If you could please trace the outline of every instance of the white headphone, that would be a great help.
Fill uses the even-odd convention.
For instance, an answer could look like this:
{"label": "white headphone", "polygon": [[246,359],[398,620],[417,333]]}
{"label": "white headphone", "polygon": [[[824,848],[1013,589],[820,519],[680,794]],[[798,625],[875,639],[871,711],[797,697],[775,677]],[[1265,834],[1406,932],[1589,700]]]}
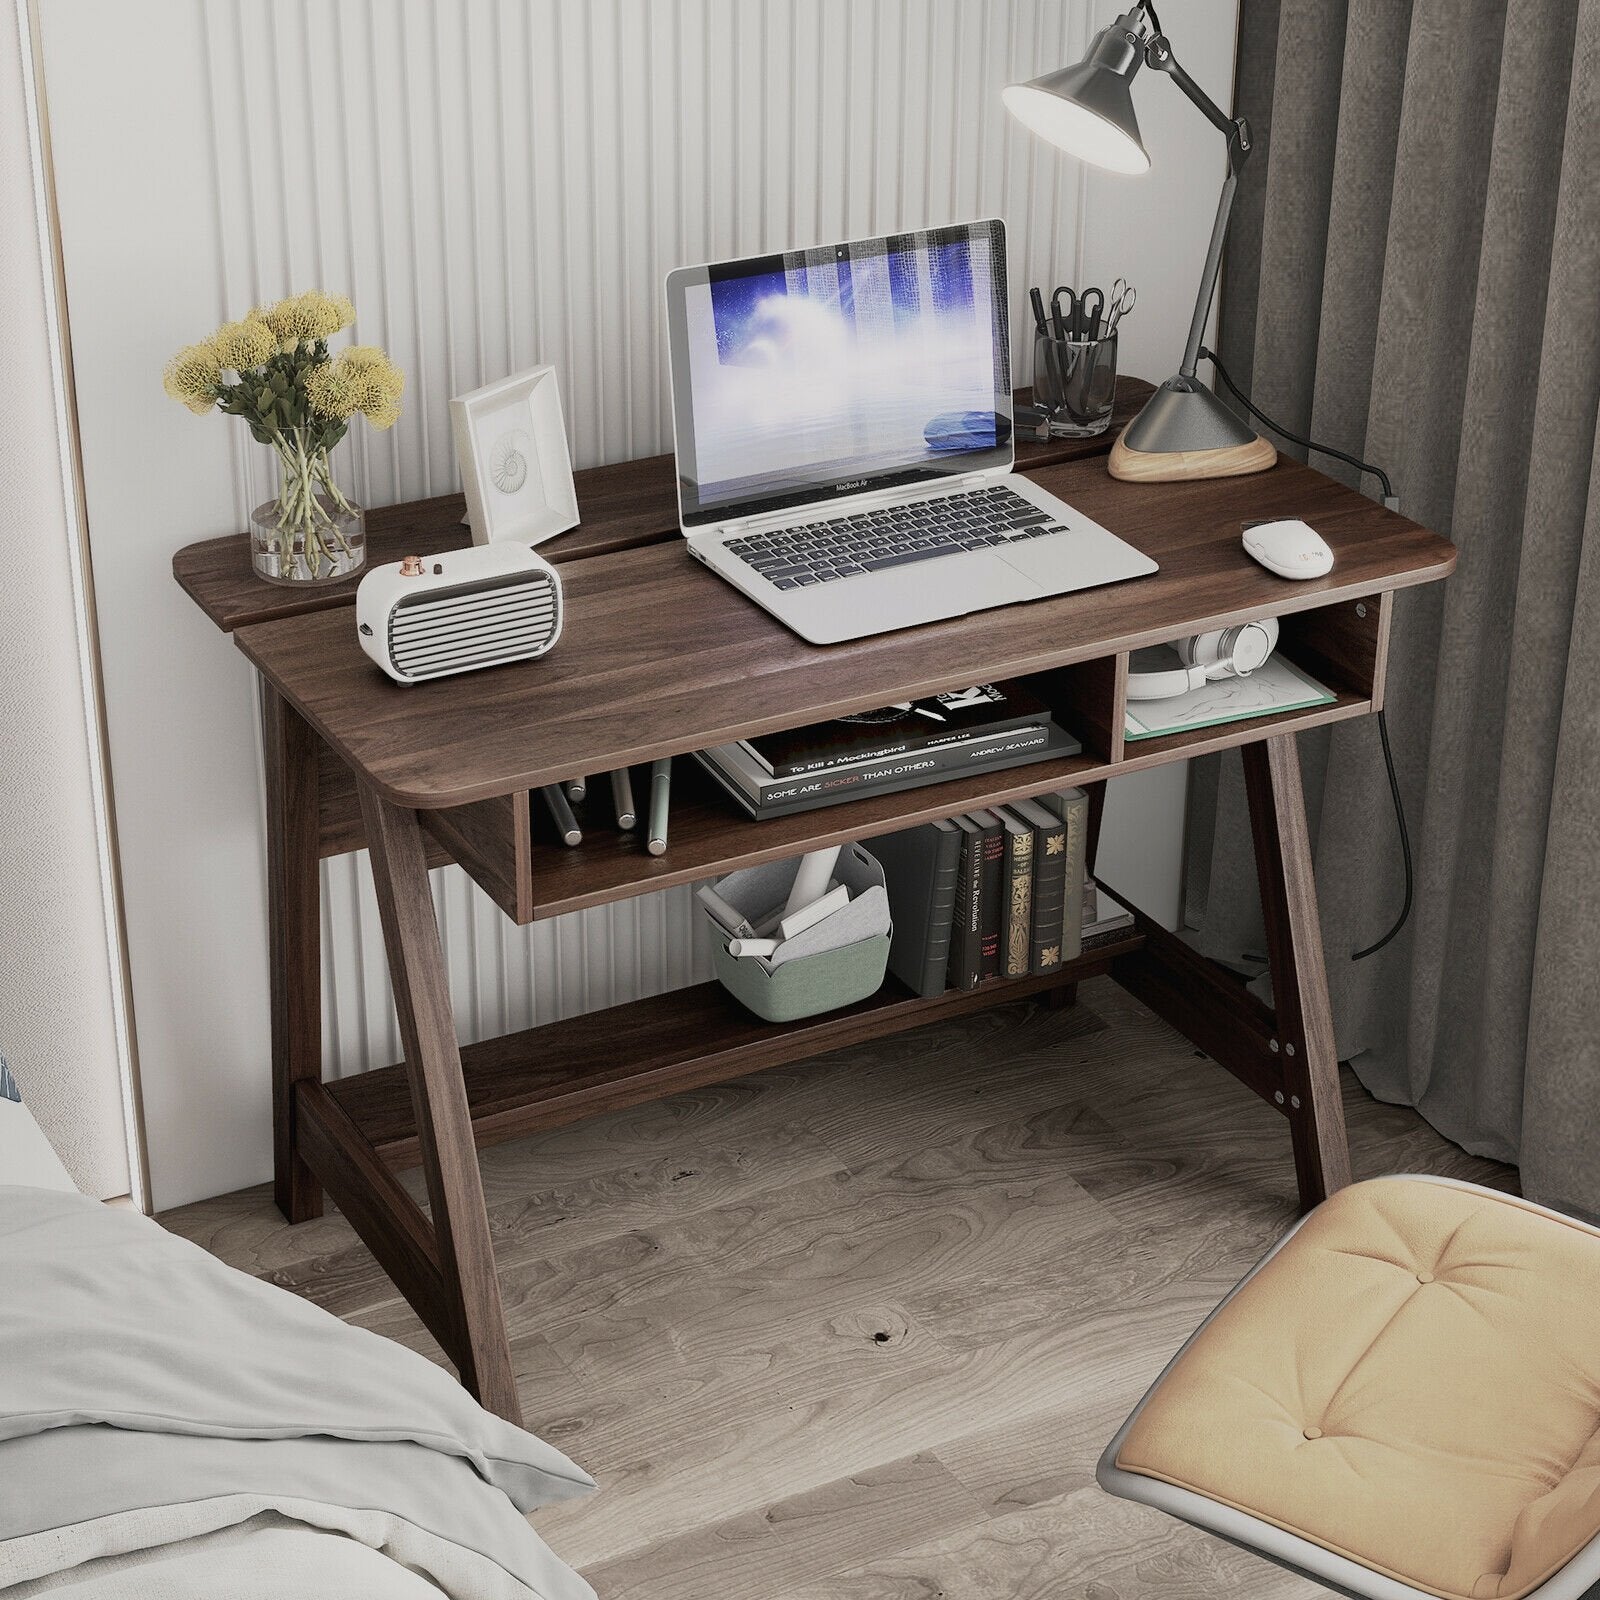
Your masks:
{"label": "white headphone", "polygon": [[1204,686],[1207,682],[1246,676],[1264,665],[1272,655],[1279,638],[1279,624],[1274,616],[1225,629],[1210,631],[1171,642],[1182,664],[1182,668],[1151,671],[1129,671],[1126,694],[1129,700],[1152,700],[1170,698]]}

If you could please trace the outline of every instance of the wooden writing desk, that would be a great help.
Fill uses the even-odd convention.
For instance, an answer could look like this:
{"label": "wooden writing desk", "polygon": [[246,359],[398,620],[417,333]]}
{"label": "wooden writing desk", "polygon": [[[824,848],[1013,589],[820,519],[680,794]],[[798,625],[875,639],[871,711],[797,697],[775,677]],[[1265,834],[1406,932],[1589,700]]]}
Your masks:
{"label": "wooden writing desk", "polygon": [[[578,474],[584,525],[547,548],[560,563],[569,603],[563,640],[549,658],[402,689],[359,651],[349,607],[354,585],[302,595],[253,581],[242,537],[191,545],[173,560],[178,580],[260,670],[264,693],[277,1202],[292,1222],[318,1215],[327,1189],[485,1404],[514,1420],[518,1409],[475,1146],[1044,990],[1069,998],[1078,979],[1106,970],[1285,1115],[1304,1205],[1350,1180],[1294,730],[1370,713],[1381,705],[1393,590],[1446,577],[1456,558],[1448,542],[1306,467],[1283,461],[1268,474],[1206,482],[1131,486],[1108,477],[1099,441],[1019,450],[1019,463],[1051,490],[1157,559],[1160,572],[1132,582],[822,649],[802,642],[690,558],[677,539],[670,458]],[[455,860],[520,924],[1070,784],[1090,785],[1092,853],[1108,777],[1236,744],[1243,749],[1276,1012],[1141,914],[1127,937],[1046,977],[1002,980],[921,1000],[890,979],[878,996],[837,1013],[789,1024],[760,1023],[712,983],[459,1048],[426,869]],[[944,689],[1031,673],[1085,749],[1073,757],[757,823],[736,812],[687,761],[676,772],[669,853],[646,855],[642,831],[561,847],[530,803],[531,788]],[[1122,710],[1130,649],[1268,614],[1281,618],[1282,650],[1337,691],[1333,705],[1124,745]],[[405,1053],[404,1064],[324,1083],[320,1039],[319,858],[369,848]],[[1239,546],[1242,521],[1278,515],[1306,516],[1334,548],[1337,564],[1325,579],[1289,584],[1253,565]],[[464,543],[459,496],[372,513],[373,561]],[[431,1223],[392,1173],[418,1161],[425,1167]],[[1133,410],[1147,388],[1126,383],[1120,409]]]}

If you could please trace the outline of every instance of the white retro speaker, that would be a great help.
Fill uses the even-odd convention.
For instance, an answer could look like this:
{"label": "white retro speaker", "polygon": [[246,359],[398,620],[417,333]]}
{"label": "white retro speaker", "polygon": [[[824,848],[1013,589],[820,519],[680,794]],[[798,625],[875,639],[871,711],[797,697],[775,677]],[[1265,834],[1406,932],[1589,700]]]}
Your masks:
{"label": "white retro speaker", "polygon": [[393,680],[406,684],[541,656],[558,641],[563,621],[562,587],[556,570],[527,546],[503,543],[454,550],[430,557],[415,556],[369,571],[358,586],[356,608],[358,636],[363,649]]}

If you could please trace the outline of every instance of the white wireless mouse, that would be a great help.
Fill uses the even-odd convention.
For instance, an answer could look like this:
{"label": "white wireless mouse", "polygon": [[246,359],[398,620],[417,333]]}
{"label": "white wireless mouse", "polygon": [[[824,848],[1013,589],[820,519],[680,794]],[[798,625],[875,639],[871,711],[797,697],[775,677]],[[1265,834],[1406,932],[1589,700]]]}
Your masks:
{"label": "white wireless mouse", "polygon": [[1302,519],[1282,519],[1247,527],[1243,533],[1244,550],[1264,568],[1284,578],[1298,580],[1317,578],[1328,573],[1334,564],[1333,552],[1321,537]]}

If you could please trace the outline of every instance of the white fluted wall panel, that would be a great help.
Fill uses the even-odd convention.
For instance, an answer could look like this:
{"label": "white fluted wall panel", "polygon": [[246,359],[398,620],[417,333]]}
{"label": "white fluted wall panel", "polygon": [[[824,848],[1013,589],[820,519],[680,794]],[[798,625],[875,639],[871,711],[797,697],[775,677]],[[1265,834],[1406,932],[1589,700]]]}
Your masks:
{"label": "white fluted wall panel", "polygon": [[[456,488],[447,398],[536,361],[558,368],[575,463],[587,466],[671,448],[659,284],[672,265],[986,215],[1007,220],[1018,374],[1025,373],[1026,284],[1121,272],[1141,285],[1123,342],[1130,371],[1165,371],[1181,342],[1223,159],[1192,112],[1164,83],[1136,88],[1157,170],[1135,184],[1106,185],[1012,126],[997,100],[1001,84],[1069,61],[1116,8],[1101,0],[212,0],[40,0],[62,204],[154,1178],[162,1204],[262,1177],[267,1169],[265,991],[259,779],[248,674],[173,588],[164,566],[177,545],[235,528],[272,487],[269,458],[234,426],[194,420],[162,400],[155,379],[167,351],[256,302],[316,284],[354,296],[361,340],[386,345],[410,378],[404,417],[391,433],[353,432],[344,473],[370,505]],[[521,1026],[701,978],[708,969],[686,890],[516,931],[454,870],[434,880],[463,1038]],[[397,1053],[365,858],[325,868],[325,1030],[331,1071],[346,1072]],[[1224,100],[1231,80],[1235,0],[1195,0],[1184,19],[1185,64]]]}

